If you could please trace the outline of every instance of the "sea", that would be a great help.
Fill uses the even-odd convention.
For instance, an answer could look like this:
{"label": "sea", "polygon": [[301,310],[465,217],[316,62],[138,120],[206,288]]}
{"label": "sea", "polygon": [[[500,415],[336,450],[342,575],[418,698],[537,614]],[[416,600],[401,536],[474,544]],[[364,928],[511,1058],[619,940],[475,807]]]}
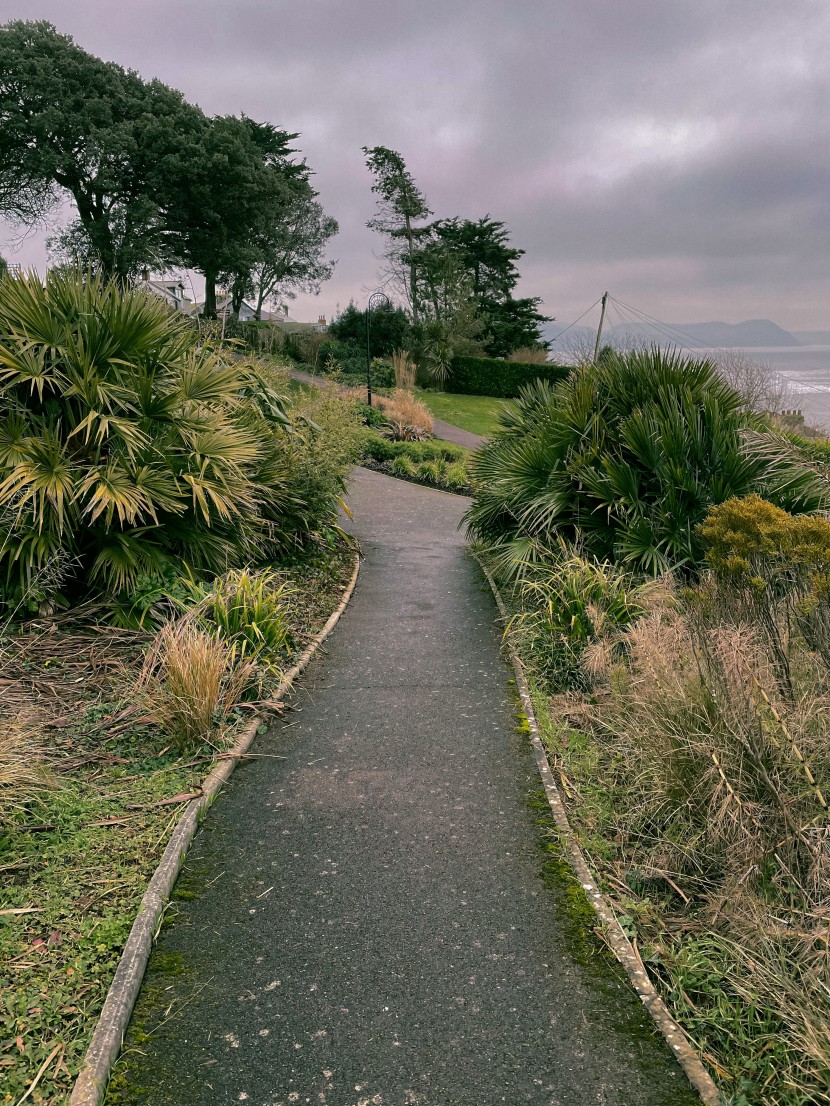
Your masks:
{"label": "sea", "polygon": [[808,424],[824,427],[830,432],[830,345],[744,348],[740,351],[755,361],[770,367],[784,378],[792,392],[792,408],[802,412]]}
{"label": "sea", "polygon": [[[802,413],[807,424],[824,429],[830,438],[830,345],[758,347],[734,347],[735,351],[743,354],[784,378],[791,393],[787,400],[786,407]],[[712,347],[685,347],[679,345],[670,347],[692,356],[702,357],[711,354],[716,357],[719,350]],[[569,357],[560,353],[556,358],[567,364]]]}

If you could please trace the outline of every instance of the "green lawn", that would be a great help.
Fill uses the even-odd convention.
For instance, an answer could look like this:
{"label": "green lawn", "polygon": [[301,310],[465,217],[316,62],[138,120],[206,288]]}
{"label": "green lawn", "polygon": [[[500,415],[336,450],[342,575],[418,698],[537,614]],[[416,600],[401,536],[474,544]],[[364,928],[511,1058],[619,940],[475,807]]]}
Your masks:
{"label": "green lawn", "polygon": [[471,396],[417,389],[417,396],[425,403],[436,418],[467,431],[489,437],[498,427],[498,413],[507,405],[512,405],[513,401],[485,396]]}

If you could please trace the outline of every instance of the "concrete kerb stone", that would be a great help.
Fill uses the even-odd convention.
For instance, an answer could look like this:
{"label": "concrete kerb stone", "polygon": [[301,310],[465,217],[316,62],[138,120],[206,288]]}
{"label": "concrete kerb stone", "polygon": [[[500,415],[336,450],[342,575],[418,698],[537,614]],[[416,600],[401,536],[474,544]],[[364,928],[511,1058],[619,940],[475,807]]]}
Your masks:
{"label": "concrete kerb stone", "polygon": [[[165,907],[201,818],[250,746],[263,719],[259,714],[246,727],[230,751],[220,756],[219,762],[204,780],[199,797],[190,802],[179,820],[144,894],[107,995],[95,1030],[70,1098],[70,1106],[101,1106],[110,1074],[123,1044],[123,1040],[161,923]],[[360,558],[357,553],[352,575],[341,602],[295,664],[284,676],[270,704],[275,705],[282,702],[294,683],[336,625],[348,605],[357,583]]]}
{"label": "concrete kerb stone", "polygon": [[[623,967],[634,989],[693,1086],[706,1106],[720,1106],[722,1101],[719,1091],[685,1032],[672,1017],[666,1005],[657,992],[637,951],[623,930],[612,908],[599,888],[585,856],[570,826],[565,806],[554,778],[542,740],[523,666],[518,655],[508,640],[506,645],[516,677],[516,685],[529,726],[535,759],[551,812],[563,841],[569,862],[587,898],[601,922],[604,935],[614,954]],[[474,554],[492,590],[502,618],[507,621],[509,616],[496,582],[486,565]]]}

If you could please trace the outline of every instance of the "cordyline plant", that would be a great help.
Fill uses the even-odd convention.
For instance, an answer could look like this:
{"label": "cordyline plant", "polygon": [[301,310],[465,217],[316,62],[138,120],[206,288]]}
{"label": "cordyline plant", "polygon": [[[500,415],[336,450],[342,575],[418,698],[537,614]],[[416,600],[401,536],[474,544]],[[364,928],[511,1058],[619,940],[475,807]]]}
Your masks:
{"label": "cordyline plant", "polygon": [[516,573],[535,561],[546,560],[559,539],[580,542],[587,555],[626,564],[634,570],[657,576],[669,568],[700,562],[701,544],[696,528],[713,505],[755,490],[789,510],[817,510],[827,503],[829,485],[812,468],[753,424],[740,395],[720,378],[713,362],[654,349],[612,355],[575,369],[567,379],[553,386],[541,380],[523,389],[516,407],[503,412],[500,431],[477,455],[473,468],[478,491],[467,519],[471,534],[494,550],[501,570]]}
{"label": "cordyline plant", "polygon": [[186,563],[196,572],[217,573],[262,556],[278,541],[281,512],[299,509],[278,462],[289,427],[281,401],[253,366],[199,346],[196,334],[152,295],[75,271],[51,273],[44,286],[36,277],[0,280],[0,588],[6,604],[37,603],[37,583],[49,562],[70,560],[76,569],[62,585],[63,600],[93,593],[128,594],[140,578]]}

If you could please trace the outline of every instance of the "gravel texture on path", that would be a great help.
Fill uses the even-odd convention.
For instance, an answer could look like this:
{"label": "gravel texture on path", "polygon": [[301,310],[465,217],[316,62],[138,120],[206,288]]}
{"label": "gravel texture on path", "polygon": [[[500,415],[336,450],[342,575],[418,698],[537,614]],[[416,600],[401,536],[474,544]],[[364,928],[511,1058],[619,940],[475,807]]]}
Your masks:
{"label": "gravel texture on path", "polygon": [[183,880],[191,890],[174,923],[163,931],[126,1046],[129,1051],[108,1101],[209,1106],[247,1101],[254,1106],[489,1106],[528,1103],[538,1106],[684,1106],[698,1101],[617,967],[610,964],[573,910],[565,885],[545,877],[544,829],[532,800],[540,785],[526,736],[517,729],[515,700],[499,644],[494,601],[458,530],[466,500],[357,469],[348,496],[365,559],[352,603],[295,697],[295,709],[258,740],[255,751],[286,758],[261,757],[239,767],[194,842]]}

